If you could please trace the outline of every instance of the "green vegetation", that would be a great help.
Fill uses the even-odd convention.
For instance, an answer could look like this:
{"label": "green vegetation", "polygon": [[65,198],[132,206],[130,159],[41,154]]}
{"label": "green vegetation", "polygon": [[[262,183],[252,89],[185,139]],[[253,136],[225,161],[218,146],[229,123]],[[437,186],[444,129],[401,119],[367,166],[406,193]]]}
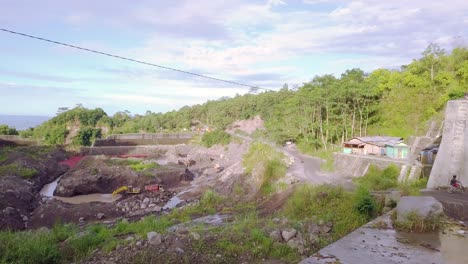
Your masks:
{"label": "green vegetation", "polygon": [[111,158],[113,159],[109,159],[105,160],[105,163],[110,166],[128,166],[132,169],[137,172],[144,172],[144,171],[153,169],[158,167],[160,166],[156,163],[152,162],[148,162],[140,160],[133,159],[131,158],[123,159],[119,159]]}
{"label": "green vegetation", "polygon": [[410,212],[406,217],[406,221],[397,221],[397,215],[395,210],[391,216],[395,229],[402,231],[409,232],[427,232],[439,230],[443,225],[443,221],[444,217],[443,214],[435,216],[430,217],[425,219],[421,218],[416,212]]}
{"label": "green vegetation", "polygon": [[421,178],[414,181],[408,182],[401,184],[398,185],[398,189],[400,190],[403,196],[418,196],[421,194],[420,190],[426,188],[427,186],[428,177],[423,177],[425,178]]}
{"label": "green vegetation", "polygon": [[372,197],[368,196],[364,191],[355,193],[345,192],[342,188],[325,185],[319,186],[302,185],[298,187],[294,194],[290,197],[284,210],[284,214],[290,218],[299,221],[307,221],[307,219],[311,219],[315,221],[333,222],[333,230],[330,237],[320,241],[320,246],[324,246],[340,238],[364,224],[368,221],[370,215],[377,213],[376,204]]}
{"label": "green vegetation", "polygon": [[221,145],[226,145],[230,143],[231,139],[231,135],[222,130],[218,129],[211,132],[206,132],[202,137],[201,141],[203,145],[207,147],[211,147],[218,144]]}
{"label": "green vegetation", "polygon": [[73,144],[79,146],[91,146],[95,139],[101,138],[102,137],[102,133],[101,129],[97,128],[89,127],[81,127],[78,133],[73,139]]}
{"label": "green vegetation", "polygon": [[0,125],[0,135],[19,135],[18,131],[14,128],[11,128],[7,125]]}
{"label": "green vegetation", "polygon": [[380,169],[376,166],[371,164],[367,172],[363,177],[357,178],[355,180],[358,184],[364,186],[370,190],[386,190],[390,188],[396,188],[398,184],[397,183],[398,178],[399,174],[399,170],[397,166],[393,164],[389,165],[388,167],[383,170]]}
{"label": "green vegetation", "polygon": [[37,170],[33,168],[28,168],[19,163],[15,162],[7,165],[0,166],[0,176],[11,175],[17,175],[24,178],[31,178],[37,174]]}
{"label": "green vegetation", "polygon": [[266,144],[260,143],[253,143],[250,148],[248,152],[244,155],[243,160],[243,165],[249,174],[255,173],[258,178],[259,182],[260,190],[265,194],[270,194],[276,191],[277,186],[273,183],[285,175],[287,167],[284,163],[285,156],[280,152],[276,151],[272,146]]}

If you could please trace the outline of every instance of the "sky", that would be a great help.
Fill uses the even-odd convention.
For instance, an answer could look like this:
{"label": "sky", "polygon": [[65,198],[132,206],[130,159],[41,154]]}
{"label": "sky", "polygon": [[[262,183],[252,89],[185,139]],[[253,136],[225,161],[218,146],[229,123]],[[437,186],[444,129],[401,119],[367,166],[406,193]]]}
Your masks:
{"label": "sky", "polygon": [[[462,0],[432,1],[424,0],[394,0],[390,1],[370,0],[355,1],[333,0],[182,0],[152,1],[88,0],[74,1],[52,0],[0,0],[0,27],[20,32],[148,62],[273,90],[279,89],[286,83],[291,87],[310,81],[316,75],[333,74],[338,77],[347,69],[360,68],[367,72],[380,68],[396,69],[420,57],[425,48],[432,42],[448,50],[456,46],[468,44],[468,1]],[[0,114],[54,116],[59,107],[73,107],[79,103],[89,108],[102,107],[110,116],[117,111],[129,110],[132,114],[143,114],[148,110],[155,112],[165,112],[223,97],[247,93],[249,88],[219,82],[85,52],[34,40],[0,31]]]}

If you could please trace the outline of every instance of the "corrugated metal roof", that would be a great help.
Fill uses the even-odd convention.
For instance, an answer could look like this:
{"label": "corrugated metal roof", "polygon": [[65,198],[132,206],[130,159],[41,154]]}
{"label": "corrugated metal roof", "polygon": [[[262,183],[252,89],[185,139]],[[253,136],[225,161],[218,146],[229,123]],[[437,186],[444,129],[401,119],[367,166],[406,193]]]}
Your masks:
{"label": "corrugated metal roof", "polygon": [[375,136],[372,136],[368,137],[355,137],[344,143],[354,145],[363,143],[375,145],[380,146],[390,145],[394,145],[401,142],[404,138],[399,137]]}

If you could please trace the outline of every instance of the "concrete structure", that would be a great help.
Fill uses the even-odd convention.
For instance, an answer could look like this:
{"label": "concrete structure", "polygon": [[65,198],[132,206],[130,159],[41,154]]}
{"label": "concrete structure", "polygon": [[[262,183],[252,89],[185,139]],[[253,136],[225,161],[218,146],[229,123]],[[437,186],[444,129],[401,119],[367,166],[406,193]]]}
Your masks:
{"label": "concrete structure", "polygon": [[114,146],[127,146],[150,145],[166,145],[185,144],[189,142],[193,137],[193,133],[172,133],[168,134],[156,133],[139,133],[135,134],[127,134],[111,135],[104,139],[98,139],[94,142],[93,147]]}
{"label": "concrete structure", "polygon": [[432,169],[428,183],[428,188],[434,188],[448,185],[452,175],[456,175],[463,185],[468,186],[468,104],[468,100],[464,99],[454,100],[448,102],[447,105],[441,143],[437,154],[437,158]]}
{"label": "concrete structure", "polygon": [[448,230],[441,233],[436,232],[430,233],[405,233],[394,230],[390,218],[390,213],[379,217],[362,227],[356,230],[332,244],[322,249],[315,254],[301,261],[300,264],[327,264],[331,263],[352,264],[442,264],[466,264],[466,249],[468,245],[468,236],[459,236],[455,235],[461,227],[451,225],[452,231]]}
{"label": "concrete structure", "polygon": [[342,173],[348,176],[355,177],[359,177],[364,175],[367,171],[370,164],[373,164],[379,168],[384,169],[393,163],[401,169],[405,165],[405,161],[396,159],[391,159],[374,156],[360,155],[353,155],[341,153],[334,153],[334,167],[337,171]]}

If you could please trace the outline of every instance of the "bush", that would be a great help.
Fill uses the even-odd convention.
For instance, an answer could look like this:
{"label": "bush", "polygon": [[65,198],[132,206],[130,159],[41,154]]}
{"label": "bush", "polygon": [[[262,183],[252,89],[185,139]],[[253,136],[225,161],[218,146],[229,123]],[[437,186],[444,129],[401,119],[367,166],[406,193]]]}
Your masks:
{"label": "bush", "polygon": [[428,178],[426,177],[409,182],[406,182],[398,185],[398,188],[401,192],[402,196],[417,196],[421,195],[420,189],[426,189]]}
{"label": "bush", "polygon": [[230,143],[231,139],[231,135],[222,130],[215,130],[211,132],[208,132],[203,135],[201,140],[203,145],[207,147],[211,147],[218,144],[222,145],[226,145]]}
{"label": "bush", "polygon": [[96,139],[98,139],[102,137],[102,132],[100,128],[85,127],[80,129],[78,133],[73,139],[72,144],[78,146],[91,146],[95,140]]}
{"label": "bush", "polygon": [[243,157],[242,163],[245,168],[247,173],[252,173],[253,169],[257,164],[264,163],[275,160],[280,161],[284,160],[284,155],[276,150],[271,146],[266,144],[260,143],[255,143],[250,146],[249,150]]}
{"label": "bush", "polygon": [[367,219],[370,219],[375,216],[378,212],[378,206],[374,198],[370,193],[369,190],[364,187],[360,186],[362,187],[359,187],[355,194],[355,206],[358,212],[359,212],[367,217]]}
{"label": "bush", "polygon": [[7,125],[0,125],[0,135],[19,135],[18,131],[14,128],[11,128]]}

